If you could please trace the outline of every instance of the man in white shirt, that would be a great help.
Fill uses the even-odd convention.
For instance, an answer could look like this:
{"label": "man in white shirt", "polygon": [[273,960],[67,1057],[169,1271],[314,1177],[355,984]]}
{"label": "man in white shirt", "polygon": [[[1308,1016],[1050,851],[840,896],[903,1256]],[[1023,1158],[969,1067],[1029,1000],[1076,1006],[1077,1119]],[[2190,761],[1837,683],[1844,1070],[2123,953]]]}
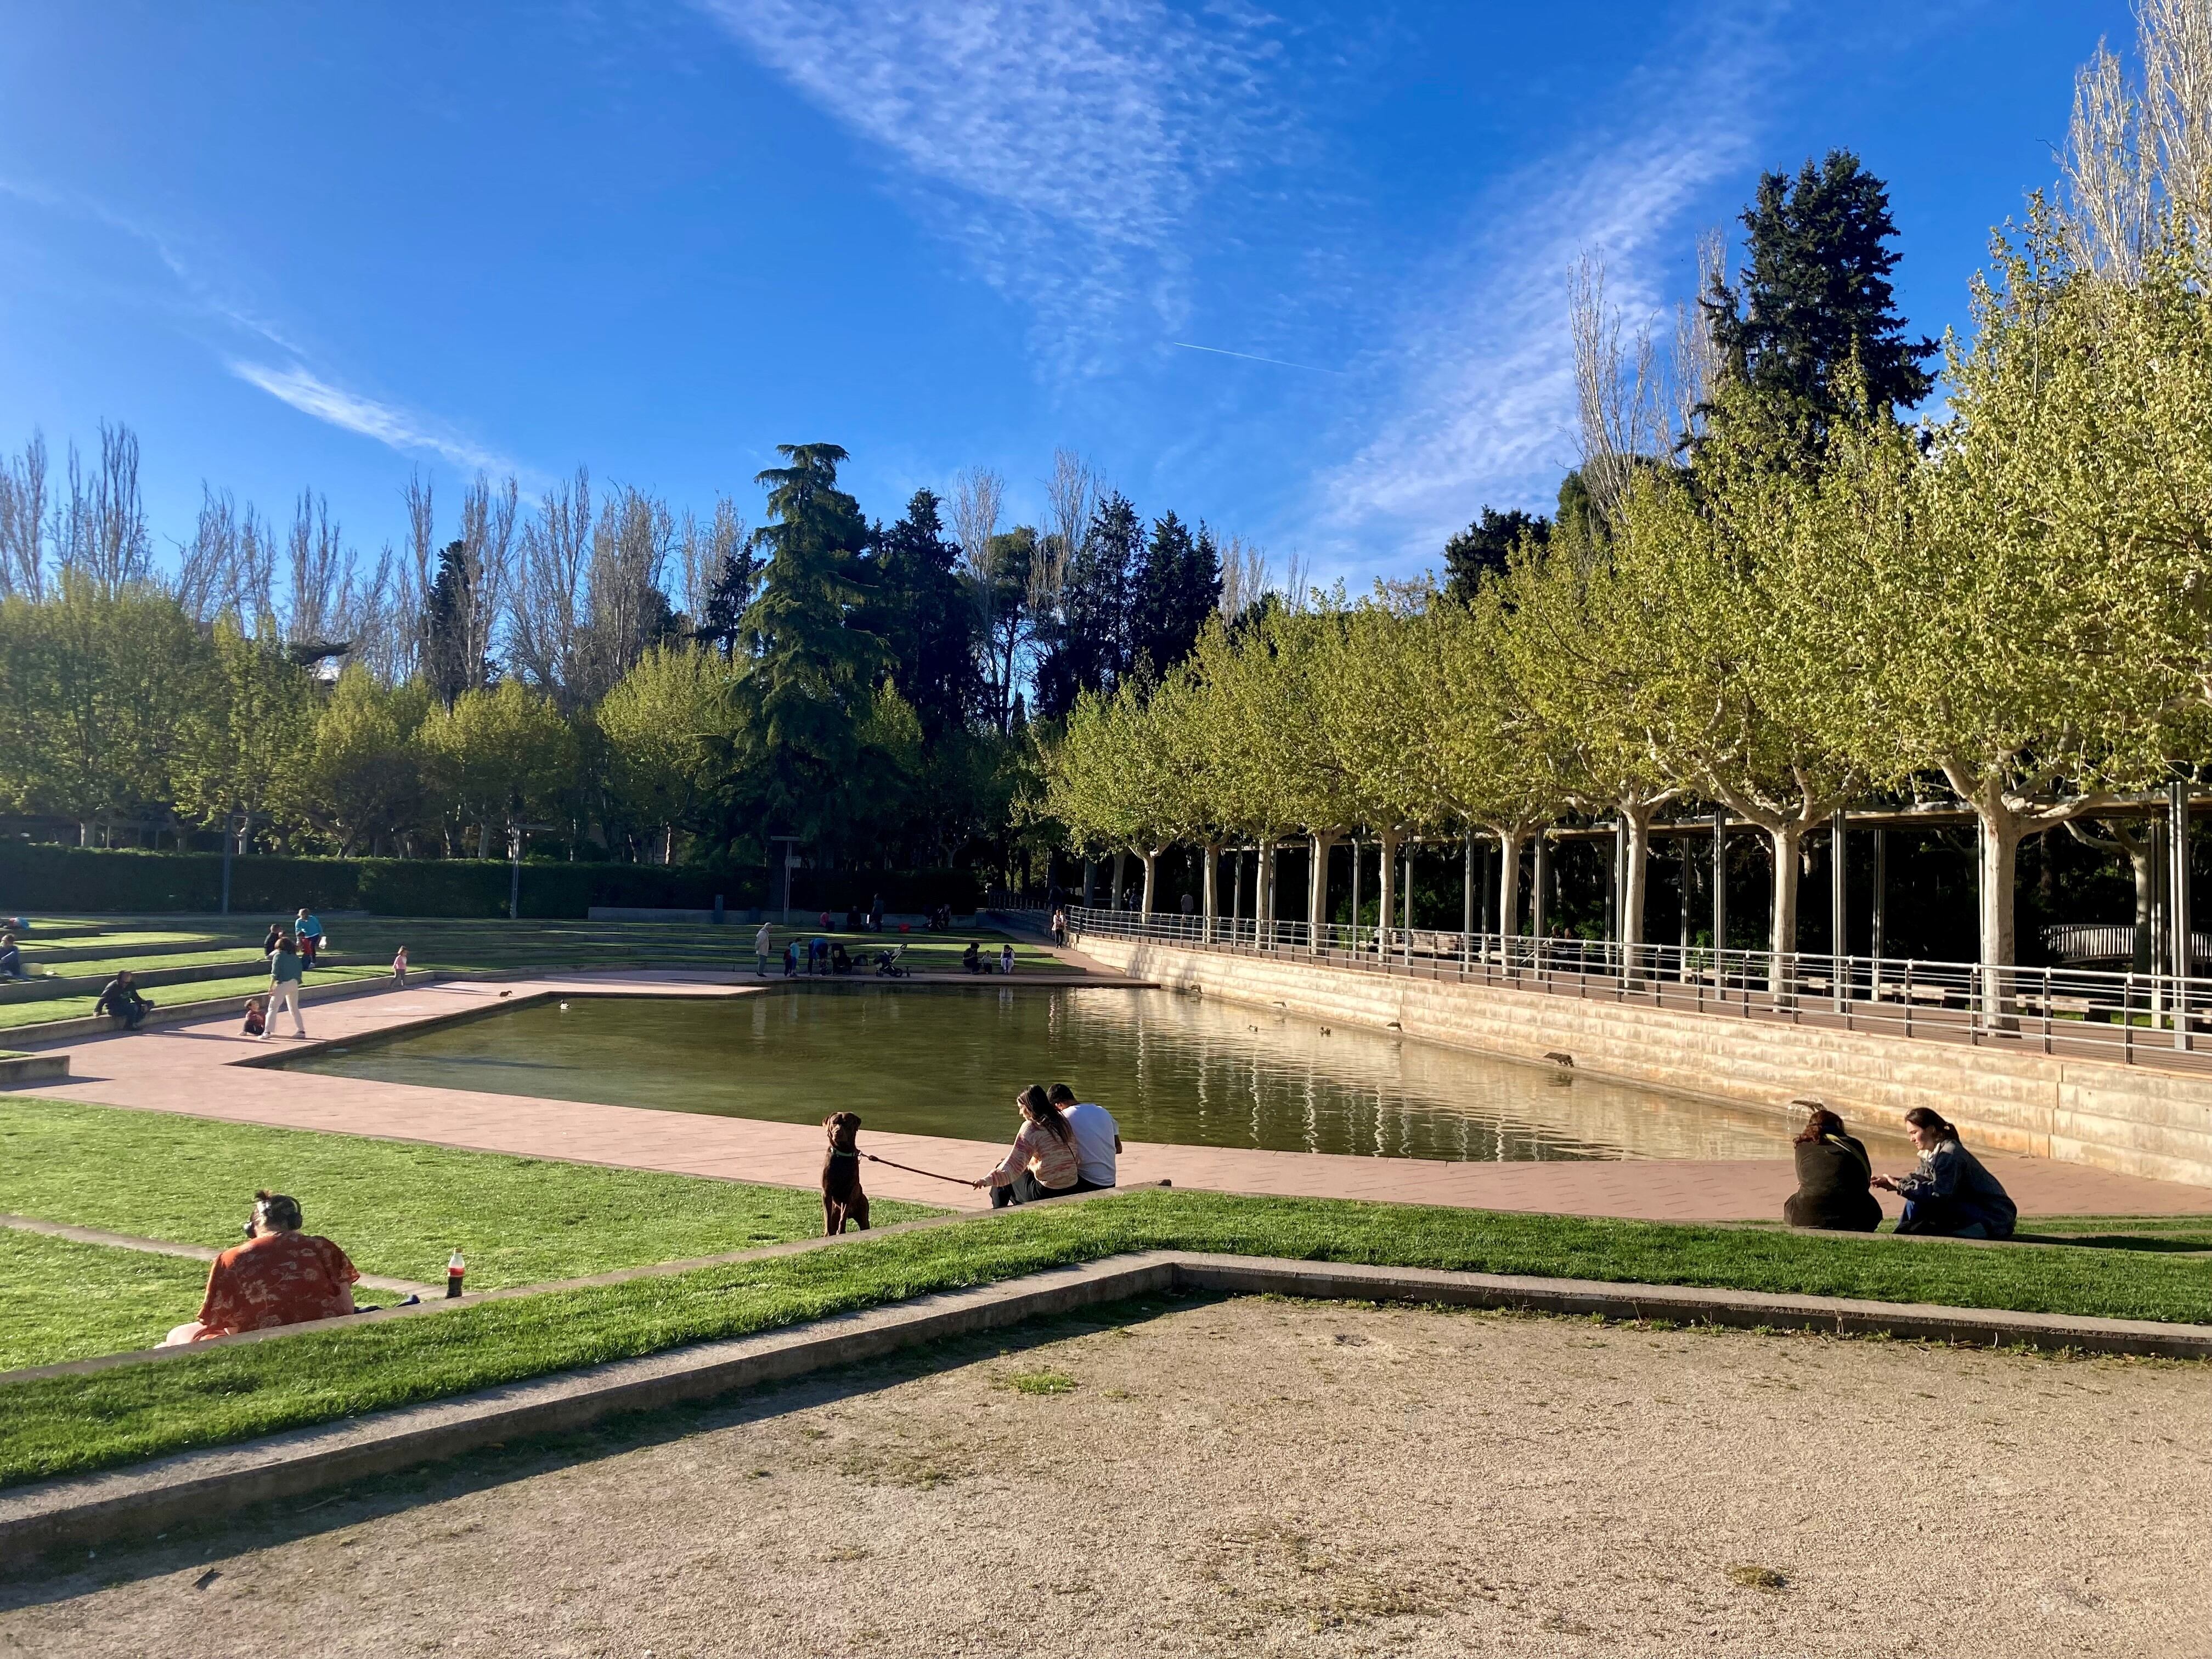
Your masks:
{"label": "man in white shirt", "polygon": [[1079,1161],[1079,1177],[1073,1190],[1079,1192],[1109,1189],[1116,1184],[1116,1156],[1123,1150],[1115,1120],[1101,1105],[1079,1102],[1069,1085],[1055,1083],[1049,1091],[1050,1101],[1060,1110],[1074,1137]]}
{"label": "man in white shirt", "polygon": [[765,977],[772,946],[772,927],[764,920],[756,936],[755,947],[757,975]]}

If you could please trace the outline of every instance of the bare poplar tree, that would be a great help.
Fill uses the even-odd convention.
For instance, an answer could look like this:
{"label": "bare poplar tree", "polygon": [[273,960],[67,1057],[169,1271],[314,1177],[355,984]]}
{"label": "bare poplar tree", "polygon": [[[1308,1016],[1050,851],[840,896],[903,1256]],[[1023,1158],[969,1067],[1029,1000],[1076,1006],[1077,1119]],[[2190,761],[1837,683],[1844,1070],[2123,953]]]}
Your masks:
{"label": "bare poplar tree", "polygon": [[[1675,448],[1686,447],[1703,430],[1705,414],[1722,371],[1722,352],[1713,331],[1711,317],[1703,304],[1695,300],[1677,306],[1672,369]],[[1700,234],[1696,245],[1697,295],[1701,297],[1712,292],[1723,279],[1726,240],[1718,227]]]}
{"label": "bare poplar tree", "polygon": [[1000,577],[998,552],[994,546],[1002,506],[1004,483],[1002,476],[988,469],[972,468],[956,476],[952,507],[952,532],[962,550],[963,568],[977,617],[976,639],[982,642],[986,676],[993,684],[994,702],[1003,709],[1009,700],[1006,688],[999,684],[994,641],[996,591]]}
{"label": "bare poplar tree", "polygon": [[45,592],[45,550],[47,530],[48,463],[43,434],[35,429],[21,453],[0,466],[0,599],[15,593],[36,601]]}
{"label": "bare poplar tree", "polygon": [[61,506],[58,551],[62,568],[83,576],[99,591],[110,596],[148,578],[152,566],[150,540],[139,488],[139,445],[128,426],[100,423],[100,456],[88,480],[74,443],[70,446],[66,467],[67,495]]}
{"label": "bare poplar tree", "polygon": [[246,631],[259,636],[275,632],[274,580],[277,554],[276,538],[272,528],[249,501],[240,521],[236,557],[234,562],[228,604]]}
{"label": "bare poplar tree", "polygon": [[180,606],[198,623],[210,623],[228,607],[236,577],[240,534],[235,501],[229,490],[216,491],[204,480],[202,501],[191,540],[178,544],[179,570],[173,591]]}
{"label": "bare poplar tree", "polygon": [[2154,150],[2160,181],[2167,203],[2201,256],[2212,234],[2212,6],[2201,0],[2138,0],[2139,41],[2145,72],[2144,106],[2149,131],[2144,149]]}
{"label": "bare poplar tree", "polygon": [[1100,496],[1100,480],[1095,469],[1076,453],[1062,448],[1054,451],[1053,473],[1046,482],[1050,528],[1030,566],[1028,599],[1032,615],[1041,618],[1056,614],[1069,562],[1082,543]]}
{"label": "bare poplar tree", "polygon": [[580,466],[573,481],[547,493],[522,531],[510,610],[509,655],[517,671],[571,711],[581,696],[583,681],[580,600],[586,566],[592,542],[591,490],[587,470]]}
{"label": "bare poplar tree", "polygon": [[592,536],[586,590],[585,653],[586,689],[592,699],[602,696],[623,678],[665,629],[672,617],[663,585],[674,535],[673,519],[665,504],[632,488],[625,488],[604,505]]}
{"label": "bare poplar tree", "polygon": [[1262,550],[1232,533],[1223,547],[1221,556],[1221,588],[1218,608],[1224,617],[1232,621],[1263,601],[1270,586],[1271,572]]}
{"label": "bare poplar tree", "polygon": [[406,561],[388,542],[382,546],[372,574],[359,586],[350,633],[353,642],[349,661],[361,665],[386,684],[401,684],[414,675],[418,662],[420,596],[412,592]]}
{"label": "bare poplar tree", "polygon": [[407,558],[415,592],[427,599],[434,580],[434,565],[437,555],[434,492],[432,483],[418,471],[411,473],[403,495],[408,520]]}
{"label": "bare poplar tree", "polygon": [[1606,270],[1601,255],[1586,251],[1577,263],[1571,283],[1570,307],[1581,467],[1585,484],[1597,509],[1609,521],[1615,520],[1636,467],[1657,452],[1660,421],[1652,343],[1648,326],[1624,347],[1620,313],[1606,301]]}
{"label": "bare poplar tree", "polygon": [[461,620],[468,688],[478,690],[485,686],[504,609],[510,577],[519,501],[519,485],[512,476],[496,488],[481,472],[464,495],[459,553],[465,588]]}
{"label": "bare poplar tree", "polygon": [[286,548],[289,591],[284,633],[287,644],[295,647],[335,647],[349,642],[350,630],[359,620],[360,597],[356,590],[355,554],[343,545],[341,527],[330,517],[327,498],[301,492]]}
{"label": "bare poplar tree", "polygon": [[2066,230],[2074,257],[2090,269],[2130,283],[2140,278],[2154,224],[2154,172],[2142,144],[2141,107],[2129,86],[2120,60],[2100,42],[2094,57],[2077,71],[2068,142],[2062,165]]}

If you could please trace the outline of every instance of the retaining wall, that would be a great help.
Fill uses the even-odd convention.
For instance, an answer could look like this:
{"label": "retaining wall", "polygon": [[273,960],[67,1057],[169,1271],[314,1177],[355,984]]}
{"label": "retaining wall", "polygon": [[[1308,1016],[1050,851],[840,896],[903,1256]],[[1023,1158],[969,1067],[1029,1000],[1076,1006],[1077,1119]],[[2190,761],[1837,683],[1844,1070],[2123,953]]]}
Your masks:
{"label": "retaining wall", "polygon": [[1565,1053],[1580,1072],[1786,1111],[1792,1098],[1818,1098],[1844,1115],[1893,1123],[1911,1106],[1930,1105],[1961,1127],[1978,1146],[2075,1162],[2126,1174],[2212,1186],[2212,1078],[1978,1046],[1669,1010],[1535,991],[1390,975],[1283,957],[1185,948],[1154,941],[1084,935],[1084,953],[1129,975],[1328,1022],[1400,1029],[1406,1036],[1544,1064],[1547,1054]]}

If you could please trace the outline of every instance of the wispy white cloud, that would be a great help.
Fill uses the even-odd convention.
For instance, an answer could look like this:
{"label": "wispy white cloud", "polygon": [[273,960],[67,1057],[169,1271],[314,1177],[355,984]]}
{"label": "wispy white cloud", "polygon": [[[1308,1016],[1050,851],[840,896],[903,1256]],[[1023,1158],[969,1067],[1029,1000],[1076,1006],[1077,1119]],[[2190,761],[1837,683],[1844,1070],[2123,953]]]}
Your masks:
{"label": "wispy white cloud", "polygon": [[227,366],[234,375],[314,419],[372,439],[399,452],[431,452],[462,466],[491,471],[513,471],[507,461],[467,441],[440,423],[413,411],[347,392],[296,364],[286,369],[233,358]]}
{"label": "wispy white cloud", "polygon": [[1280,52],[1269,18],[1229,3],[1189,15],[1153,0],[699,0],[701,8],[815,105],[894,158],[938,228],[960,244],[987,282],[1036,309],[1040,346],[1063,367],[1098,367],[1135,313],[1147,317],[1151,336],[1186,314],[1188,263],[1183,249],[1208,183],[1249,163],[1283,124],[1266,81]]}
{"label": "wispy white cloud", "polygon": [[1771,57],[1765,30],[1756,18],[1712,33],[1703,64],[1624,102],[1615,130],[1554,153],[1499,185],[1471,220],[1468,237],[1407,292],[1395,330],[1396,342],[1373,367],[1382,386],[1355,455],[1318,481],[1322,516],[1368,556],[1434,552],[1484,501],[1540,505],[1574,451],[1574,392],[1568,295],[1571,268],[1586,250],[1606,260],[1609,297],[1632,326],[1680,295],[1667,293],[1658,267],[1686,263],[1695,228],[1687,216],[1706,190],[1750,157],[1757,80]]}

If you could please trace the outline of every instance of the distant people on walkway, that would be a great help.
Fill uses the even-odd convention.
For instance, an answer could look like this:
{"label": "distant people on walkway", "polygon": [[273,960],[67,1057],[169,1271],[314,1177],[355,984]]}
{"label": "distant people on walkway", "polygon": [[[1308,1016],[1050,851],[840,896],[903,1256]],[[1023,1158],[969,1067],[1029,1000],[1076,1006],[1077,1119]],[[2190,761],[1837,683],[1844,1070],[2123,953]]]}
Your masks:
{"label": "distant people on walkway", "polygon": [[1784,1202],[1784,1221],[1791,1226],[1838,1231],[1873,1231],[1880,1225],[1883,1212],[1870,1188],[1872,1173],[1869,1158],[1862,1142],[1848,1134],[1839,1116],[1824,1107],[1814,1106],[1793,1146],[1798,1188]]}
{"label": "distant people on walkway", "polygon": [[951,931],[953,925],[950,904],[940,904],[931,910],[927,926],[933,931]]}
{"label": "distant people on walkway", "polygon": [[1187,918],[1195,914],[1196,905],[1194,896],[1187,891],[1180,896],[1180,913]]}
{"label": "distant people on walkway", "polygon": [[408,982],[408,955],[406,946],[403,943],[397,948],[392,965],[393,979],[398,988],[406,989]]}
{"label": "distant people on walkway", "polygon": [[1055,1083],[1048,1091],[1048,1099],[1058,1109],[1074,1135],[1079,1169],[1075,1191],[1104,1190],[1116,1186],[1117,1158],[1123,1148],[1116,1121],[1103,1107],[1092,1103],[1079,1103],[1070,1085]]}
{"label": "distant people on walkway", "polygon": [[966,945],[960,959],[962,967],[965,972],[974,975],[983,971],[979,946],[977,941],[970,940]]}
{"label": "distant people on walkway", "polygon": [[1068,943],[1068,921],[1064,909],[1056,906],[1053,910],[1049,925],[1049,934],[1055,945],[1064,948]]}
{"label": "distant people on walkway", "polygon": [[1079,1177],[1079,1162],[1073,1130],[1042,1087],[1031,1084],[1016,1099],[1023,1121],[1010,1150],[1000,1165],[971,1185],[989,1188],[994,1209],[1031,1201],[1073,1191]]}
{"label": "distant people on walkway", "polygon": [[284,936],[285,930],[282,923],[271,923],[261,947],[263,955],[266,957],[272,956]]}
{"label": "distant people on walkway", "polygon": [[137,989],[134,975],[130,969],[118,970],[101,991],[94,1006],[95,1013],[109,1016],[119,1020],[126,1030],[137,1030],[154,1005]]}
{"label": "distant people on walkway", "polygon": [[786,944],[783,954],[784,976],[787,979],[797,975],[799,963],[797,940],[788,940]]}
{"label": "distant people on walkway", "polygon": [[823,975],[828,971],[830,943],[826,937],[817,934],[809,941],[808,972],[811,975]]}
{"label": "distant people on walkway", "polygon": [[1961,1145],[1957,1129],[1932,1109],[1917,1106],[1905,1115],[1907,1130],[1920,1152],[1917,1170],[1902,1176],[1875,1175],[1872,1185],[1899,1194],[1906,1202],[1896,1232],[1977,1239],[2004,1239],[2012,1237],[2018,1209],[2000,1182]]}
{"label": "distant people on walkway", "polygon": [[258,1040],[266,1041],[272,1036],[279,1012],[289,1011],[295,1024],[295,1036],[304,1039],[307,1036],[300,1000],[303,969],[302,960],[291,937],[288,934],[280,939],[275,954],[270,957],[270,977],[265,1019],[267,1027]]}
{"label": "distant people on walkway", "polygon": [[27,934],[33,930],[29,920],[22,916],[9,916],[0,919],[0,930],[13,933],[20,937]]}
{"label": "distant people on walkway", "polygon": [[303,967],[310,968],[314,966],[324,940],[324,930],[319,920],[304,907],[298,912],[294,928]]}
{"label": "distant people on walkway", "polygon": [[223,1252],[211,1267],[203,1304],[197,1319],[171,1329],[161,1346],[179,1346],[236,1334],[355,1313],[351,1287],[361,1276],[341,1248],[328,1238],[304,1233],[301,1209],[295,1198],[259,1190],[246,1228],[247,1241]]}
{"label": "distant people on walkway", "polygon": [[11,931],[0,931],[0,978],[25,979],[28,976],[24,966],[16,935]]}
{"label": "distant people on walkway", "polygon": [[773,932],[771,925],[764,921],[757,933],[754,945],[757,976],[765,976],[773,947]]}
{"label": "distant people on walkway", "polygon": [[1015,970],[1016,958],[1014,946],[1009,942],[1002,945],[998,962],[998,973],[1011,975]]}
{"label": "distant people on walkway", "polygon": [[257,1038],[266,1032],[266,999],[258,996],[247,998],[245,1004],[242,1035]]}
{"label": "distant people on walkway", "polygon": [[840,940],[834,943],[830,950],[830,966],[833,974],[841,975],[851,972],[854,963],[843,942]]}
{"label": "distant people on walkway", "polygon": [[878,933],[883,933],[885,914],[884,902],[882,894],[877,893],[872,896],[868,915],[868,930]]}

